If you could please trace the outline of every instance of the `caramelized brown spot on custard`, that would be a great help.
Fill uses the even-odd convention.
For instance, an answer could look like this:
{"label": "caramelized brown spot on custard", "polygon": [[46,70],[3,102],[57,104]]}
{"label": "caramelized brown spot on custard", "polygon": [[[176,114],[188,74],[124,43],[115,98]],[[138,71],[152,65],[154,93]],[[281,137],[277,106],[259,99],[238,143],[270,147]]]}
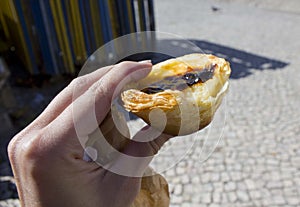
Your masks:
{"label": "caramelized brown spot on custard", "polygon": [[216,67],[216,64],[213,64],[203,69],[194,69],[190,68],[187,73],[174,76],[171,76],[167,77],[160,81],[153,83],[146,88],[142,89],[141,91],[148,94],[154,94],[159,92],[163,92],[163,91],[168,89],[173,90],[183,90],[186,88],[198,83],[203,83],[212,78],[214,74],[214,71]]}
{"label": "caramelized brown spot on custard", "polygon": [[157,87],[148,87],[141,90],[141,91],[148,94],[154,94],[159,92],[163,92],[164,90],[164,89]]}
{"label": "caramelized brown spot on custard", "polygon": [[185,81],[186,79],[186,82],[189,86],[195,84],[199,82],[203,83],[212,78],[213,76],[216,65],[215,63],[214,65],[210,65],[208,68],[204,68],[204,69],[200,71],[198,70],[197,72],[197,69],[192,71],[192,72],[187,73],[182,76]]}

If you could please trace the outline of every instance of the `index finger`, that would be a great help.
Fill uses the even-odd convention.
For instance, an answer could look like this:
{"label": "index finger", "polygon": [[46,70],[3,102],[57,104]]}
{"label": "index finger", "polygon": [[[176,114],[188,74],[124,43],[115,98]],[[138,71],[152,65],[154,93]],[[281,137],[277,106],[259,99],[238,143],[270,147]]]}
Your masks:
{"label": "index finger", "polygon": [[76,98],[75,96],[74,98],[74,90],[77,90],[75,95],[79,96],[87,90],[94,83],[106,74],[114,66],[107,66],[90,73],[76,78],[53,99],[46,108],[39,116],[35,121],[34,121],[37,126],[43,127],[50,123],[72,103]]}
{"label": "index finger", "polygon": [[[151,63],[123,62],[116,65],[106,74],[99,80],[95,82],[92,86],[81,95],[70,105],[48,126],[48,130],[51,131],[53,137],[58,137],[61,133],[81,137],[85,137],[93,132],[103,120],[109,111],[114,97],[119,94],[120,90],[129,82],[136,81],[145,77],[150,72],[152,64]],[[56,135],[52,133],[59,133]],[[63,130],[62,128],[63,123]]]}

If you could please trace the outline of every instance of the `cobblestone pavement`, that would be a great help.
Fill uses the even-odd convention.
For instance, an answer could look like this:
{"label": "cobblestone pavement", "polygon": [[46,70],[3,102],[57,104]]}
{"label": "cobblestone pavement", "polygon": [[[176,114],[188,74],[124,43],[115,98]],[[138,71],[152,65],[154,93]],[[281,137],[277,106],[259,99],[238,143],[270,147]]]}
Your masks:
{"label": "cobblestone pavement", "polygon": [[[300,153],[299,134],[300,134],[298,101],[294,97],[296,93],[285,89],[285,79],[281,79],[283,71],[274,72],[268,71],[257,74],[242,80],[232,80],[230,94],[228,94],[226,110],[228,114],[222,137],[218,144],[219,134],[208,136],[209,142],[204,143],[200,140],[194,143],[195,147],[174,167],[168,170],[164,174],[170,184],[172,206],[273,206],[300,206]],[[217,148],[206,161],[202,162],[203,158],[202,150],[212,149],[216,144]],[[180,139],[181,145],[189,145],[190,139]],[[264,90],[263,97],[258,96],[260,90]],[[246,88],[248,94],[243,94]],[[259,82],[253,85],[253,81]]]}
{"label": "cobblestone pavement", "polygon": [[[300,108],[300,80],[299,66],[300,42],[299,38],[300,30],[300,16],[294,4],[300,6],[295,0],[291,13],[287,4],[283,11],[272,6],[265,7],[245,4],[246,0],[239,4],[237,0],[219,1],[190,0],[188,1],[174,0],[155,1],[158,30],[183,36],[185,38],[214,43],[211,50],[230,59],[233,71],[238,75],[230,80],[230,90],[225,101],[217,114],[212,126],[192,136],[175,138],[163,147],[167,150],[169,146],[173,151],[163,150],[162,156],[158,156],[153,165],[156,169],[169,169],[162,172],[170,184],[171,202],[172,207],[186,207],[190,206],[201,207],[247,207],[262,206],[266,207],[287,206],[295,207],[300,205]],[[17,199],[0,200],[0,207],[6,207],[19,206]],[[9,188],[10,177],[1,177],[1,187]],[[279,61],[287,63],[282,67],[271,66]],[[262,66],[258,63],[261,59],[268,61]],[[241,58],[232,58],[238,54],[244,54]],[[243,73],[247,68],[247,74]]]}
{"label": "cobblestone pavement", "polygon": [[[270,11],[271,6],[264,10],[264,5],[257,7],[247,5],[229,1],[165,1],[157,2],[158,27],[167,32],[179,34],[186,38],[204,40],[249,53],[244,56],[257,55],[283,61],[289,64],[278,70],[261,69],[255,66],[250,69],[250,73],[239,78],[232,78],[230,82],[230,90],[223,108],[217,113],[221,114],[226,112],[226,120],[224,125],[216,125],[211,129],[222,128],[223,132],[211,133],[207,141],[199,134],[193,146],[187,154],[175,167],[171,168],[163,173],[170,184],[171,200],[171,207],[204,206],[208,207],[227,206],[248,207],[259,206],[300,206],[300,108],[299,59],[295,55],[300,53],[299,27],[300,17],[293,6],[291,14],[286,5],[283,13],[279,8]],[[231,50],[220,50],[212,47],[212,52],[220,51],[222,55],[231,60],[233,72],[241,72],[237,63],[243,59],[235,60]],[[176,153],[186,149],[183,145],[190,145],[191,139],[185,137],[177,141]],[[203,155],[207,155],[217,144],[217,147],[207,160],[203,162]],[[171,4],[175,7],[171,9],[167,9]],[[186,22],[185,26],[176,22]],[[295,2],[298,6],[298,13],[300,8],[300,4]],[[222,124],[222,120],[216,121]]]}

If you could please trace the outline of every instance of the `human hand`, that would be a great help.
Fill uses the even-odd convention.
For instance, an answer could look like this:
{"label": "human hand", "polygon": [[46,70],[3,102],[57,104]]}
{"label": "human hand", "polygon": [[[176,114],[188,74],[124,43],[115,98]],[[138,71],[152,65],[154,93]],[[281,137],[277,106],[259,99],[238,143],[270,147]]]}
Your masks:
{"label": "human hand", "polygon": [[[151,70],[151,63],[122,62],[118,64],[102,68],[92,73],[76,78],[59,94],[53,100],[39,117],[13,138],[9,144],[8,151],[10,160],[17,185],[20,200],[23,206],[35,207],[40,206],[64,206],[83,206],[87,207],[92,206],[130,206],[140,190],[141,182],[141,176],[130,177],[118,174],[105,169],[96,162],[90,162],[82,158],[86,156],[82,144],[83,140],[95,131],[97,127],[103,123],[110,112],[112,100],[119,94],[118,90],[127,83],[138,80],[146,76]],[[133,170],[137,171],[137,175],[142,175],[151,160],[151,158],[170,137],[162,135],[154,140],[143,143],[132,141],[122,149],[123,153],[133,156],[145,157],[142,162],[130,163]],[[109,165],[115,169],[122,169],[122,166],[128,166],[120,155]],[[112,133],[112,138],[119,138],[114,136],[121,136],[120,133]],[[94,114],[96,119],[95,125],[92,114]],[[135,138],[138,142],[139,134]]]}

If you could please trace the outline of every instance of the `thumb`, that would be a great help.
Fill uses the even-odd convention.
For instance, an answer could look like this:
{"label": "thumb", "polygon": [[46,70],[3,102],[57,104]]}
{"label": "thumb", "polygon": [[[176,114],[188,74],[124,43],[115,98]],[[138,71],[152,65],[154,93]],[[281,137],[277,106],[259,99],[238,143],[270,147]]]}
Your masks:
{"label": "thumb", "polygon": [[114,159],[114,161],[110,163],[108,168],[105,169],[113,172],[132,177],[142,177],[149,164],[153,158],[155,154],[157,154],[159,150],[163,145],[166,142],[171,138],[171,135],[161,134],[157,137],[152,136],[158,133],[153,130],[153,133],[147,133],[148,138],[152,140],[144,142],[137,142],[146,136],[144,132],[146,128],[148,132],[149,130],[148,126],[135,135],[133,139],[129,142],[120,155]]}
{"label": "thumb", "polygon": [[173,136],[165,134],[164,134],[150,126],[145,126],[136,134],[124,149],[123,152],[124,153],[131,156],[138,157],[152,157],[157,154],[160,149],[164,144],[166,142]]}

